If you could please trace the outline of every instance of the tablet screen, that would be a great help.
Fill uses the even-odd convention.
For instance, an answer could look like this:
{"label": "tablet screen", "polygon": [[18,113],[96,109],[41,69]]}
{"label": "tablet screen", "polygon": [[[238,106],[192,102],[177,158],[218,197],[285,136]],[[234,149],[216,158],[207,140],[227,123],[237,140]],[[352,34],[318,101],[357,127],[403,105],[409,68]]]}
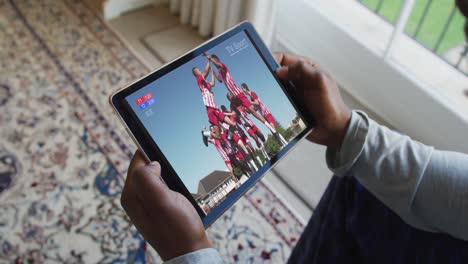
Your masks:
{"label": "tablet screen", "polygon": [[148,132],[159,147],[199,206],[207,214],[247,182],[254,179],[260,169],[293,139],[303,131],[306,126],[295,108],[269,69],[246,33],[242,31],[156,80],[125,98],[127,102]]}

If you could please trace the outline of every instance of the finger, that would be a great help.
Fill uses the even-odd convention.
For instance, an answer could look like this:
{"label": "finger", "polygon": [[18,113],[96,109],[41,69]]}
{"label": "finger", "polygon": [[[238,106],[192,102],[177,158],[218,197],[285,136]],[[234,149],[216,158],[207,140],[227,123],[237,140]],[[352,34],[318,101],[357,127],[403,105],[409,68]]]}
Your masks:
{"label": "finger", "polygon": [[[145,236],[144,230],[150,230],[156,224],[157,218],[152,217],[150,213],[158,213],[158,210],[163,202],[169,199],[159,199],[156,197],[161,196],[165,197],[168,192],[168,188],[160,181],[161,183],[157,185],[157,188],[141,188],[146,185],[146,180],[147,175],[151,179],[160,179],[160,168],[159,163],[155,162],[148,164],[142,153],[137,151],[131,161],[127,178],[121,196],[121,204],[127,214],[133,223],[143,236]],[[153,200],[145,197],[152,196],[156,196]],[[154,202],[154,199],[158,199],[160,204]],[[149,239],[152,237],[145,237],[145,239]],[[150,223],[147,219],[151,219]]]}
{"label": "finger", "polygon": [[162,230],[155,230],[155,227],[163,225],[168,223],[161,222],[160,213],[164,214],[164,211],[162,211],[157,207],[155,208],[153,203],[146,201],[140,199],[137,195],[140,190],[135,190],[132,184],[126,184],[122,193],[121,203],[131,221],[135,226],[139,232],[144,238],[148,242],[153,246],[155,250],[159,251],[159,244],[154,239],[154,233]]}
{"label": "finger", "polygon": [[297,55],[286,53],[279,53],[275,59],[277,58],[277,60],[280,66],[287,66],[295,63],[301,59],[301,57]]}
{"label": "finger", "polygon": [[135,190],[132,189],[131,184],[126,183],[123,190],[121,197],[121,204],[131,221],[141,233],[143,231],[147,229],[146,219],[150,219],[141,205],[139,200],[137,199]]}
{"label": "finger", "polygon": [[132,191],[131,184],[130,182],[132,177],[131,176],[135,168],[146,164],[145,160],[142,156],[141,152],[138,149],[134,154],[127,170],[127,175],[121,195],[121,204],[123,208],[124,208],[126,212],[128,207],[129,208],[133,206],[133,201],[131,198],[134,194]]}
{"label": "finger", "polygon": [[122,207],[126,210],[135,206],[135,198],[136,194],[133,181],[134,181],[134,176],[135,172],[138,168],[146,166],[147,161],[143,154],[138,149],[134,154],[128,168],[124,186],[121,196],[121,201]]}
{"label": "finger", "polygon": [[281,52],[274,52],[273,55],[274,58],[277,63],[281,65],[282,57],[283,57],[283,53]]}
{"label": "finger", "polygon": [[317,65],[317,63],[313,60],[307,57],[289,53],[277,53],[279,54],[275,56],[275,60],[277,58],[278,63],[282,66],[288,66],[297,63],[298,61],[302,61],[315,65]]}
{"label": "finger", "polygon": [[128,175],[132,174],[133,170],[137,167],[146,165],[148,162],[148,161],[144,155],[140,150],[137,150],[134,154],[130,163],[127,171]]}
{"label": "finger", "polygon": [[127,209],[132,207],[134,202],[131,198],[131,197],[133,194],[130,189],[129,177],[127,177],[121,194],[121,198],[120,201],[122,206],[127,213],[127,214],[129,213]]}
{"label": "finger", "polygon": [[160,206],[165,206],[169,202],[168,198],[170,195],[170,191],[161,178],[161,168],[158,162],[152,162],[148,164],[142,164],[140,163],[135,166],[131,174],[128,176],[130,183],[135,191],[137,198],[143,202],[143,208],[147,204],[152,208]]}
{"label": "finger", "polygon": [[278,53],[274,53],[275,58],[281,67],[282,66],[288,66],[296,63],[300,61],[302,61],[307,64],[309,64],[313,66],[317,69],[321,71],[323,71],[322,67],[315,61],[313,59],[303,56],[288,53],[284,53],[276,52]]}
{"label": "finger", "polygon": [[278,77],[285,80],[296,81],[304,81],[307,79],[311,79],[316,77],[319,73],[318,69],[314,66],[301,60],[297,61],[297,62],[286,67],[280,67],[276,72]]}

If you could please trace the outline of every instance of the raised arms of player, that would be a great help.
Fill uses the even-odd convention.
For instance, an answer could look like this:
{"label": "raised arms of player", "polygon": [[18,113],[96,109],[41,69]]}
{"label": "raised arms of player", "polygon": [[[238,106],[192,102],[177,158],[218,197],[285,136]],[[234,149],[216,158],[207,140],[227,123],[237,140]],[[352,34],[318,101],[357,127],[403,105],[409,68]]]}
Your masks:
{"label": "raised arms of player", "polygon": [[210,84],[210,89],[215,86],[215,74],[213,69],[211,67],[211,81],[209,82]]}
{"label": "raised arms of player", "polygon": [[[218,69],[220,72],[222,69],[222,63],[221,65],[220,61],[216,60],[210,55],[208,53],[204,52],[203,54],[208,60],[208,62],[212,62]],[[221,79],[219,75],[215,75],[217,80],[222,83],[223,82],[222,77]]]}
{"label": "raised arms of player", "polygon": [[208,75],[210,71],[211,69],[212,71],[211,65],[209,59],[206,63],[205,68],[202,74],[203,74],[203,76],[205,79]]}

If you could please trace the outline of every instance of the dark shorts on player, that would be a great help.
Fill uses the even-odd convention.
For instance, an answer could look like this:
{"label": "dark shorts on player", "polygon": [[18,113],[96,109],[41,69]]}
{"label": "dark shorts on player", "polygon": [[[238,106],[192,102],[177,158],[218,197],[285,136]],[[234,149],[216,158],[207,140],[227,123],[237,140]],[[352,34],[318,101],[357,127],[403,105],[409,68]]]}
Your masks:
{"label": "dark shorts on player", "polygon": [[241,162],[245,160],[243,155],[242,152],[241,153],[238,149],[233,155],[230,155],[233,157],[230,157],[236,160],[241,161]]}
{"label": "dark shorts on player", "polygon": [[275,128],[277,125],[276,121],[272,115],[273,114],[268,114],[264,116],[266,117],[265,118],[267,122],[274,125]]}
{"label": "dark shorts on player", "polygon": [[254,126],[249,127],[247,131],[250,136],[252,137],[259,131],[258,127],[254,125]]}
{"label": "dark shorts on player", "polygon": [[208,118],[209,123],[210,123],[213,125],[220,126],[220,124],[224,119],[225,116],[223,112],[216,108],[208,107],[206,107]]}
{"label": "dark shorts on player", "polygon": [[239,141],[242,140],[241,136],[237,133],[233,133],[232,136],[233,142],[236,144],[238,144]]}
{"label": "dark shorts on player", "polygon": [[250,143],[248,137],[244,134],[243,136],[242,134],[241,140],[242,138],[242,142],[246,145],[248,145]]}
{"label": "dark shorts on player", "polygon": [[246,96],[244,93],[242,93],[236,96],[236,97],[244,107],[249,108],[251,106],[251,102],[250,101]]}

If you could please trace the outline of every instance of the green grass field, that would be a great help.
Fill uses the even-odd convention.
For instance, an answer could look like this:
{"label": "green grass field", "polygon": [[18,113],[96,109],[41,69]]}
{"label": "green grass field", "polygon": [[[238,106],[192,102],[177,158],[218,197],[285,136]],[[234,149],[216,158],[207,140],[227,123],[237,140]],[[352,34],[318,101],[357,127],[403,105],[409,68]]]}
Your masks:
{"label": "green grass field", "polygon": [[[417,40],[432,50],[436,46],[438,39],[442,31],[455,3],[455,0],[433,0],[432,4],[427,13],[426,18],[417,36]],[[463,32],[464,18],[457,9],[455,16],[450,25],[437,52],[437,53],[442,54],[464,42],[465,37]],[[419,21],[423,14],[426,4],[428,0],[416,0],[416,2],[406,27],[406,31],[411,37],[415,32]],[[397,18],[403,0],[384,0],[381,8],[379,14],[393,23]],[[380,0],[363,0],[362,3],[371,9],[375,10]]]}

